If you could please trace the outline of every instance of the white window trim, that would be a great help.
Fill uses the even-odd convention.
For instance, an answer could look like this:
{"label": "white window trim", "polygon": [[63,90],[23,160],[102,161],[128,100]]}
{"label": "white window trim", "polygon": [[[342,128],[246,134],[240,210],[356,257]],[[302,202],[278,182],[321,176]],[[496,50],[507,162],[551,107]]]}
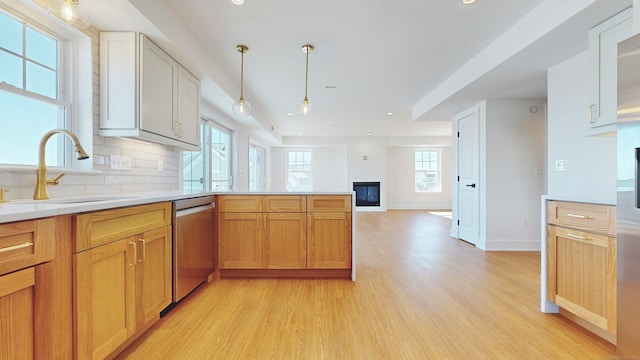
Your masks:
{"label": "white window trim", "polygon": [[[58,71],[63,75],[59,77],[59,101],[48,98],[44,100],[53,103],[59,102],[67,110],[66,119],[66,127],[77,135],[83,147],[90,157],[90,160],[80,161],[75,158],[71,149],[67,150],[65,156],[67,165],[64,169],[86,173],[92,173],[93,137],[93,78],[92,39],[89,35],[55,20],[42,8],[33,2],[13,2],[6,4],[4,0],[0,0],[0,9],[26,22],[31,26],[51,35],[60,41],[59,57],[64,57],[64,61],[59,62],[63,65]],[[36,166],[3,164],[1,169],[9,171],[19,171],[26,168],[35,170]],[[20,94],[19,90],[12,86],[10,91]]]}
{"label": "white window trim", "polygon": [[[443,188],[442,179],[442,150],[433,148],[416,148],[413,153],[414,169],[414,193],[420,194],[437,193],[441,193]],[[418,172],[434,172],[432,171],[423,171],[415,169],[415,156],[417,152],[437,152],[437,156],[438,160],[437,163],[438,185],[438,189],[433,191],[417,191],[416,176]]]}

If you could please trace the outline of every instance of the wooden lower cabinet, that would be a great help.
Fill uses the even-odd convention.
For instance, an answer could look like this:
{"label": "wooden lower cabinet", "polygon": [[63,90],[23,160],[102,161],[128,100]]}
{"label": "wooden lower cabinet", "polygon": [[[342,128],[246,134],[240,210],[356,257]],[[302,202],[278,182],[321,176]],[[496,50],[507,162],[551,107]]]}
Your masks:
{"label": "wooden lower cabinet", "polygon": [[352,251],[351,246],[352,242],[351,231],[351,213],[338,212],[340,213],[312,213],[308,215],[308,238],[307,267],[310,269],[349,269],[352,265]]}
{"label": "wooden lower cabinet", "polygon": [[35,305],[34,296],[36,283],[34,266],[26,269],[0,276],[0,359],[34,359],[34,346],[36,341],[35,337],[34,320]]}
{"label": "wooden lower cabinet", "polygon": [[258,213],[218,213],[218,220],[219,263],[221,269],[258,269],[262,268],[263,251],[262,242],[262,214]]}
{"label": "wooden lower cabinet", "polygon": [[171,303],[172,287],[172,265],[171,225],[167,225],[153,229],[83,251],[74,254],[74,302],[76,359],[104,359],[132,338],[138,335],[147,328],[149,324],[158,319],[161,311]]}
{"label": "wooden lower cabinet", "polygon": [[270,213],[262,215],[264,219],[263,264],[265,269],[305,269],[307,266],[307,247],[306,224],[306,217],[304,213]]}

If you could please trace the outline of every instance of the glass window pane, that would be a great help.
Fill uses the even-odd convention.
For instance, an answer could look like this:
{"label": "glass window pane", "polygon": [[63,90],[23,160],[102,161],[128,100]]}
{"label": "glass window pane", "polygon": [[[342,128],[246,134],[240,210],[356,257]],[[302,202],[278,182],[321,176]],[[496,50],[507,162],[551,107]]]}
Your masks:
{"label": "glass window pane", "polygon": [[39,65],[29,62],[27,62],[26,90],[45,96],[55,99],[57,99],[57,73]]}
{"label": "glass window pane", "polygon": [[23,74],[22,59],[16,56],[1,50],[0,51],[0,82],[4,82],[19,88],[23,88],[22,75]]}
{"label": "glass window pane", "polygon": [[57,41],[53,38],[41,32],[27,26],[26,33],[26,54],[27,58],[53,69],[58,69],[58,55],[57,50],[58,48]]}
{"label": "glass window pane", "polygon": [[22,55],[22,23],[4,14],[0,13],[0,33],[3,36],[0,36],[0,47],[19,54]]}
{"label": "glass window pane", "polygon": [[[0,163],[13,164],[37,165],[38,157],[37,153],[41,137],[46,132],[59,126],[63,112],[62,107],[31,99],[8,92],[0,91],[0,128],[9,130],[0,131]],[[46,157],[46,164],[56,166],[64,166],[64,159],[58,156],[59,141],[64,141],[61,136],[54,136],[47,142]]]}

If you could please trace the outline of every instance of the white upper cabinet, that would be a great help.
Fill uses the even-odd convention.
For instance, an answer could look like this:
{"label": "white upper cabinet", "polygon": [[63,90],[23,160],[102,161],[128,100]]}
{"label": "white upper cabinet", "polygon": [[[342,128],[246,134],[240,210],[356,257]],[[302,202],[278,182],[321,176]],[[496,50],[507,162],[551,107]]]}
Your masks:
{"label": "white upper cabinet", "polygon": [[100,36],[100,94],[101,106],[99,135],[105,136],[136,137],[171,146],[184,150],[197,150],[200,145],[199,133],[200,109],[200,84],[198,80],[154,43],[142,34],[130,32],[102,32]]}
{"label": "white upper cabinet", "polygon": [[617,46],[619,42],[631,36],[633,32],[632,12],[629,8],[589,30],[590,89],[589,122],[588,136],[612,132],[616,131],[617,111]]}

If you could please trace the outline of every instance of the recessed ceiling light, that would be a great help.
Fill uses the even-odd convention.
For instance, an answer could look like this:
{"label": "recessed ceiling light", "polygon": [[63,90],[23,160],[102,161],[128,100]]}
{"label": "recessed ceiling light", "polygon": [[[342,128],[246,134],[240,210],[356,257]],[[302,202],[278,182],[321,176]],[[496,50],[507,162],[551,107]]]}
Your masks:
{"label": "recessed ceiling light", "polygon": [[463,0],[463,4],[468,5],[475,3],[476,0]]}
{"label": "recessed ceiling light", "polygon": [[390,111],[385,114],[388,116],[392,116],[393,114],[394,113]]}
{"label": "recessed ceiling light", "polygon": [[289,116],[293,116],[293,113],[292,112],[288,112],[287,115]]}
{"label": "recessed ceiling light", "polygon": [[[244,2],[244,0],[231,0],[232,3],[238,5],[242,5]],[[468,0],[463,0],[466,1],[470,1]]]}
{"label": "recessed ceiling light", "polygon": [[371,136],[371,133],[366,133],[366,136]]}

